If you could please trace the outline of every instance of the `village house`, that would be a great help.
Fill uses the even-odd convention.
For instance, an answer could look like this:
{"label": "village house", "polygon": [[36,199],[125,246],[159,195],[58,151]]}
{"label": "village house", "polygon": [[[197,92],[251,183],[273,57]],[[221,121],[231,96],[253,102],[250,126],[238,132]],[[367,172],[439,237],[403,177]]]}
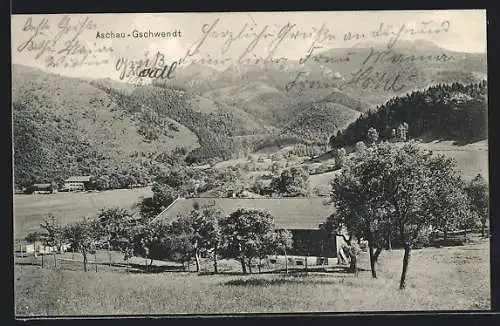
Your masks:
{"label": "village house", "polygon": [[[287,252],[289,263],[297,265],[304,265],[306,258],[308,265],[332,264],[332,258],[337,257],[337,249],[344,240],[339,236],[333,237],[328,235],[322,230],[321,225],[326,222],[327,217],[334,213],[335,207],[328,203],[328,199],[324,197],[302,198],[295,197],[273,198],[204,198],[199,197],[195,198],[178,198],[173,203],[157,216],[154,220],[168,223],[180,216],[184,216],[190,213],[196,203],[201,206],[206,205],[214,205],[226,215],[229,215],[240,208],[261,210],[269,212],[273,216],[276,230],[289,230],[293,236],[293,248]],[[272,264],[285,258],[280,255],[267,257]]]}
{"label": "village house", "polygon": [[48,246],[42,241],[37,240],[33,242],[27,243],[21,243],[19,246],[19,253],[28,255],[33,254],[36,256],[39,254],[49,254],[53,252],[59,252],[61,253],[70,250],[70,244],[66,243],[61,245],[60,247],[54,246]]}
{"label": "village house", "polygon": [[85,191],[88,187],[88,183],[90,182],[91,176],[73,176],[63,181],[65,182],[63,186],[62,191]]}
{"label": "village house", "polygon": [[26,189],[26,193],[45,194],[49,194],[57,192],[57,189],[55,185],[50,183],[36,183]]}

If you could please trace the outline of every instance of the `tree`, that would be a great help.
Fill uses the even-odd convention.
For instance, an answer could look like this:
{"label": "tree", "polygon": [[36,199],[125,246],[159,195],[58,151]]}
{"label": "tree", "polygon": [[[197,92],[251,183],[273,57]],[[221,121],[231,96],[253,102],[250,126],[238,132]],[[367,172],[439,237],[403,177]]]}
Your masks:
{"label": "tree", "polygon": [[376,129],[372,127],[371,126],[368,130],[366,137],[367,143],[369,147],[374,146],[379,138],[379,135]]}
{"label": "tree", "polygon": [[409,129],[409,125],[405,122],[404,122],[400,124],[397,129],[398,137],[400,141],[405,142],[407,141],[407,138]]}
{"label": "tree", "polygon": [[120,249],[124,238],[126,238],[126,233],[129,227],[132,216],[128,210],[116,207],[107,209],[102,208],[96,218],[99,235],[104,238],[108,252],[110,265],[111,263],[111,256],[110,249]]}
{"label": "tree", "polygon": [[275,175],[279,173],[280,168],[280,164],[277,162],[273,162],[270,168],[271,173]]}
{"label": "tree", "polygon": [[62,250],[62,245],[64,240],[63,235],[63,230],[61,226],[57,220],[54,215],[48,215],[50,216],[41,223],[41,227],[47,231],[47,235],[45,239],[45,244],[53,249],[52,251],[54,259],[54,267],[57,267],[56,249],[55,251],[54,248],[57,248],[58,251]]}
{"label": "tree", "polygon": [[355,150],[357,155],[360,156],[364,155],[364,154],[366,151],[366,146],[364,142],[362,141],[358,141],[355,146]]}
{"label": "tree", "polygon": [[[440,176],[434,179],[435,182],[433,195],[435,200],[429,202],[430,208],[434,215],[435,219],[432,223],[432,226],[444,232],[445,241],[447,238],[447,234],[452,231],[461,229],[465,231],[473,226],[474,222],[474,215],[471,209],[470,203],[465,188],[465,184],[460,176],[456,175],[453,164],[446,162],[449,160],[441,156],[436,158],[435,164],[440,166]],[[455,208],[452,210],[448,209],[451,205]],[[454,188],[454,192],[449,190]]]}
{"label": "tree", "polygon": [[84,217],[82,220],[75,223],[69,224],[65,226],[63,231],[64,237],[69,243],[71,247],[81,252],[83,256],[83,261],[84,271],[87,272],[87,255],[91,252],[96,250],[96,244],[98,240],[99,236],[96,223],[94,220],[90,220]]}
{"label": "tree", "polygon": [[218,248],[220,244],[220,236],[219,221],[222,216],[222,212],[213,205],[200,206],[196,205],[187,217],[182,217],[179,222],[185,224],[186,235],[190,235],[190,239],[193,250],[193,255],[196,262],[196,271],[200,272],[200,258],[202,254],[206,254],[212,251],[214,258],[214,270],[216,274],[218,272],[217,261]]}
{"label": "tree", "polygon": [[[194,232],[191,221],[186,217],[180,217],[167,226],[166,227],[166,231],[160,241],[161,247],[164,251],[164,254],[170,259],[177,262],[181,262],[183,265],[191,259],[196,248],[193,243],[193,239],[195,238]],[[197,265],[197,270],[199,270],[199,265]]]}
{"label": "tree", "polygon": [[[337,206],[337,212],[328,217],[324,225],[323,229],[326,234],[334,237],[341,236],[345,242],[344,247],[338,248],[349,256],[349,271],[355,273],[358,271],[357,262],[357,257],[360,252],[359,248],[356,246],[355,239],[361,239],[362,234],[361,227],[358,225],[360,222],[356,215],[348,214],[352,211],[348,206],[344,206],[340,203],[336,203],[336,198],[332,199]],[[343,229],[347,229],[347,234],[345,234]],[[336,191],[334,189],[332,195],[333,197]],[[338,198],[343,198],[340,194]],[[336,189],[334,184],[331,185]],[[347,171],[343,173],[348,173],[348,169]]]}
{"label": "tree", "polygon": [[405,288],[407,272],[412,248],[420,232],[432,226],[440,225],[449,220],[459,221],[467,215],[467,211],[463,204],[462,188],[451,186],[458,178],[454,169],[454,161],[443,156],[435,156],[419,147],[412,141],[401,147],[384,143],[369,151],[362,159],[353,161],[349,169],[343,172],[342,176],[333,182],[333,199],[336,204],[338,220],[355,236],[365,238],[369,243],[372,269],[374,265],[373,248],[387,242],[389,236],[397,235],[405,249],[400,285],[401,289]]}
{"label": "tree", "polygon": [[470,201],[471,209],[479,218],[481,223],[481,235],[484,236],[485,232],[486,223],[488,218],[489,202],[489,196],[488,185],[480,173],[466,186],[467,195]]}
{"label": "tree", "polygon": [[347,154],[345,148],[341,147],[335,151],[335,159],[336,167],[339,168],[343,168],[346,162]]}
{"label": "tree", "polygon": [[36,232],[31,232],[26,235],[25,240],[26,241],[29,243],[34,243],[38,241],[45,241],[48,235],[48,233],[35,231]]}
{"label": "tree", "polygon": [[165,184],[155,182],[152,187],[153,196],[142,199],[138,204],[139,211],[142,217],[147,220],[151,220],[159,214],[175,200],[178,196],[175,190],[171,187]]}
{"label": "tree", "polygon": [[293,237],[292,233],[288,230],[277,230],[275,236],[275,245],[278,250],[284,254],[285,258],[285,271],[288,275],[288,266],[287,249],[291,249],[293,246]]}
{"label": "tree", "polygon": [[96,178],[91,178],[90,183],[91,181],[91,188],[99,190],[106,190],[111,188],[112,187],[111,182],[111,180],[109,176],[105,174],[104,174],[102,175],[101,175]]}
{"label": "tree", "polygon": [[336,137],[335,134],[332,134],[329,139],[328,144],[332,149],[335,148],[336,141]]}
{"label": "tree", "polygon": [[129,226],[126,230],[124,239],[120,240],[120,248],[124,256],[124,261],[128,261],[131,257],[135,256],[144,257],[146,261],[145,265],[146,269],[150,268],[154,259],[163,259],[167,257],[167,255],[164,250],[162,241],[164,237],[168,236],[167,228],[164,224],[147,222],[145,223],[133,226]]}
{"label": "tree", "polygon": [[274,218],[268,212],[252,209],[245,209],[241,208],[221,220],[221,230],[224,245],[223,252],[226,256],[239,259],[242,267],[242,273],[247,274],[247,265],[251,274],[251,267],[252,259],[261,256],[269,247],[269,243],[274,237]]}
{"label": "tree", "polygon": [[307,171],[300,167],[292,167],[292,168],[284,170],[280,175],[272,180],[270,186],[274,193],[283,196],[293,197],[300,196],[306,196],[308,193],[308,183],[309,175]]}

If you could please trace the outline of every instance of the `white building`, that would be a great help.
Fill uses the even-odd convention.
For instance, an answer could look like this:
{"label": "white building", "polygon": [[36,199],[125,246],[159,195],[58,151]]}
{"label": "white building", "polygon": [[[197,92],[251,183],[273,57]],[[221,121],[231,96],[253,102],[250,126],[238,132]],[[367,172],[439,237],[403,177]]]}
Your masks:
{"label": "white building", "polygon": [[63,190],[74,191],[82,191],[86,190],[87,186],[90,181],[91,176],[74,176],[65,180],[64,183]]}

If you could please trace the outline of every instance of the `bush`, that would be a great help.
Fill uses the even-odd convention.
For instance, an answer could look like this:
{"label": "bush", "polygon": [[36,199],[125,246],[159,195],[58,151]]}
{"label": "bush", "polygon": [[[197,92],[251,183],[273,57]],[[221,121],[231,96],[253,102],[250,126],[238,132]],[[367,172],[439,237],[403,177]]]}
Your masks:
{"label": "bush", "polygon": [[420,231],[416,238],[414,243],[413,248],[418,249],[419,249],[430,246],[431,242],[431,232],[429,231]]}

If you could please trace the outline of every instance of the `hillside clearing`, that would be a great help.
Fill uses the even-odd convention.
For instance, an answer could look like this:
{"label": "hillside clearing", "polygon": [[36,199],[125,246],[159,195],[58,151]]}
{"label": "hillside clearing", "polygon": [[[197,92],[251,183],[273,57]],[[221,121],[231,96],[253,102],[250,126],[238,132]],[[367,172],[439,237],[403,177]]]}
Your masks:
{"label": "hillside clearing", "polygon": [[453,145],[453,141],[435,141],[427,143],[421,145],[437,154],[441,154],[453,158],[457,161],[457,166],[465,180],[472,180],[477,174],[482,174],[485,179],[488,179],[488,140],[484,140],[479,142],[469,144],[462,146]]}
{"label": "hillside clearing", "polygon": [[360,267],[364,269],[358,276],[342,273],[323,273],[295,274],[287,276],[275,274],[231,275],[199,275],[183,272],[168,272],[157,274],[118,274],[111,272],[86,272],[44,269],[36,266],[15,266],[16,314],[25,316],[46,315],[159,314],[176,314],[253,313],[315,312],[402,311],[439,310],[490,310],[489,242],[483,242],[459,247],[431,248],[414,250],[410,266],[408,288],[403,291],[398,290],[398,282],[401,266],[402,250],[384,251],[380,257],[379,279],[371,279],[367,253],[363,253],[360,258]]}
{"label": "hillside clearing", "polygon": [[[453,141],[434,141],[420,144],[424,148],[430,150],[436,155],[441,154],[456,160],[457,164],[457,169],[462,176],[466,181],[470,181],[478,174],[482,174],[485,179],[488,179],[488,144],[486,139],[482,141],[461,146],[455,145],[454,146]],[[309,181],[311,189],[314,188],[329,189],[329,184],[340,172],[340,170],[319,174],[311,175]],[[324,159],[316,159],[315,162],[328,163],[332,163],[333,161],[330,155],[323,154]]]}

